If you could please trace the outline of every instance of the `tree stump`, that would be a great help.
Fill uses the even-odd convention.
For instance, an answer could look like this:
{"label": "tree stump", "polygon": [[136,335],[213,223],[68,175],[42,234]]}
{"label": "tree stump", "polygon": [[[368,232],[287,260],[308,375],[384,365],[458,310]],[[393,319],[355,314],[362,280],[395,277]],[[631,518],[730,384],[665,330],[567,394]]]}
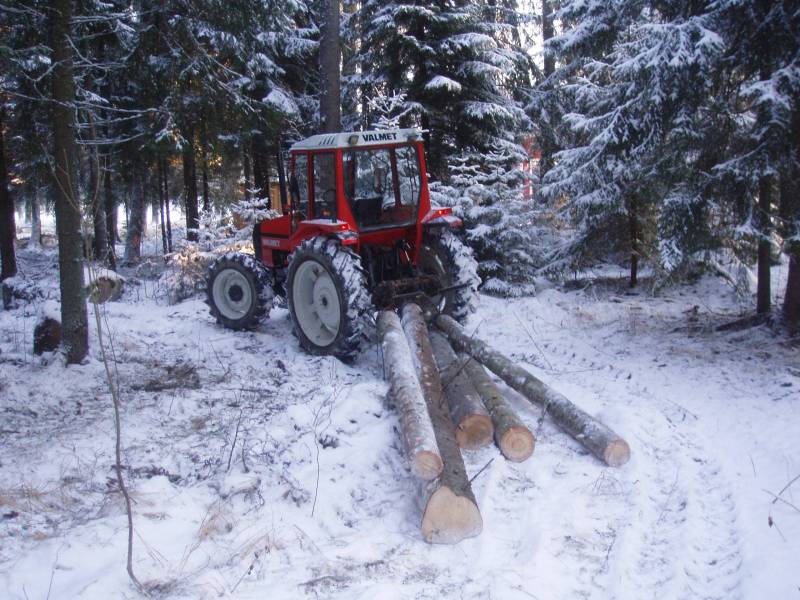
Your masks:
{"label": "tree stump", "polygon": [[45,316],[36,324],[33,334],[33,351],[35,355],[41,355],[46,352],[51,352],[57,350],[61,344],[62,336],[62,330],[61,323],[54,318]]}

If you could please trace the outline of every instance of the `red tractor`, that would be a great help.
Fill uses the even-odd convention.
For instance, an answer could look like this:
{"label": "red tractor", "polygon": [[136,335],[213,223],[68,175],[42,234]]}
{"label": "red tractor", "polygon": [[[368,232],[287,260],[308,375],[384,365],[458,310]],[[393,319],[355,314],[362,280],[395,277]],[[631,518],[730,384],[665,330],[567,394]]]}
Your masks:
{"label": "red tractor", "polygon": [[271,309],[275,293],[286,297],[296,337],[304,349],[315,354],[331,354],[348,361],[355,356],[373,309],[398,305],[407,300],[424,301],[437,310],[462,320],[473,308],[479,280],[471,253],[450,230],[462,225],[449,208],[431,208],[421,132],[416,129],[314,135],[293,145],[290,149],[288,195],[280,167],[282,216],[257,223],[253,233],[255,256],[233,253],[222,256],[210,267],[207,280],[208,300],[212,314],[222,325],[234,329],[253,328]]}

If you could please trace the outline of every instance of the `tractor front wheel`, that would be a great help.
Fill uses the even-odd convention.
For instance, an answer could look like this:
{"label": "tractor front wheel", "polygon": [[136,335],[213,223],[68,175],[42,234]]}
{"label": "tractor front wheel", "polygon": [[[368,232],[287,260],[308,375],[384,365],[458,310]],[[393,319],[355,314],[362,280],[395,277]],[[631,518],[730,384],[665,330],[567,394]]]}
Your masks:
{"label": "tractor front wheel", "polygon": [[304,242],[290,255],[286,286],[289,309],[295,333],[302,347],[312,354],[333,355],[345,361],[353,360],[359,349],[366,319],[372,303],[360,257],[334,239],[316,238]]}
{"label": "tractor front wheel", "polygon": [[231,252],[220,257],[210,265],[207,275],[207,300],[212,316],[225,327],[236,330],[253,328],[268,314],[273,302],[273,294],[270,274],[266,267],[253,257],[245,254]]}
{"label": "tractor front wheel", "polygon": [[473,257],[471,249],[466,246],[450,230],[444,230],[438,235],[427,238],[420,247],[419,270],[424,274],[436,276],[442,288],[459,287],[435,296],[431,300],[440,313],[447,314],[460,321],[464,320],[467,315],[475,311],[477,300],[477,290],[480,280],[477,274],[477,263]]}

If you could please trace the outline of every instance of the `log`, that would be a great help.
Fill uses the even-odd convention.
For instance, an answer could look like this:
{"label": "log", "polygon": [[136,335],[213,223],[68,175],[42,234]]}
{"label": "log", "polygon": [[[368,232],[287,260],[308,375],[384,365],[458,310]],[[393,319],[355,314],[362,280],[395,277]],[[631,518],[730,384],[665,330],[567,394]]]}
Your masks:
{"label": "log", "polygon": [[475,387],[463,370],[464,363],[458,361],[457,357],[446,337],[436,331],[429,334],[434,356],[438,366],[451,418],[455,426],[455,436],[460,447],[466,449],[474,449],[491,444],[494,432],[492,422]]}
{"label": "log", "polygon": [[483,403],[490,415],[494,430],[494,439],[497,446],[505,458],[513,462],[523,462],[533,454],[535,443],[535,436],[521,420],[502,394],[498,387],[488,374],[483,366],[468,355],[458,354],[459,363],[464,365],[463,369],[480,396]]}
{"label": "log", "polygon": [[423,480],[434,480],[442,473],[443,463],[436,441],[435,435],[423,393],[417,378],[411,353],[398,316],[392,311],[381,311],[377,320],[377,326],[382,344],[386,371],[390,386],[390,392],[398,409],[403,437],[412,473]]}
{"label": "log", "polygon": [[447,315],[439,315],[436,319],[436,325],[445,332],[453,345],[457,350],[468,354],[491,370],[511,387],[523,395],[530,401],[542,407],[546,414],[550,415],[557,424],[593,454],[610,466],[621,466],[630,459],[630,449],[627,442],[607,427],[576,406],[562,395],[500,353],[490,348],[485,342],[469,336],[457,322]]}
{"label": "log", "polygon": [[415,367],[425,398],[434,428],[436,439],[444,464],[441,476],[436,480],[420,486],[418,499],[423,512],[421,527],[423,537],[428,543],[454,544],[464,539],[479,535],[482,530],[482,519],[469,481],[444,398],[441,379],[434,360],[426,324],[420,307],[415,304],[406,304],[402,310],[402,324],[415,361]]}

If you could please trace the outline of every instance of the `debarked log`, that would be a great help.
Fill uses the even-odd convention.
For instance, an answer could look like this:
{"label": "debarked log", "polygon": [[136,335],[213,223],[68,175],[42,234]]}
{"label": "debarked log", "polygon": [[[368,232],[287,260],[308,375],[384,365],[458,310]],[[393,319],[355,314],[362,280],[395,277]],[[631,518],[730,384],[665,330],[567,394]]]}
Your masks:
{"label": "debarked log", "polygon": [[479,394],[491,418],[494,430],[494,438],[496,444],[505,458],[514,462],[522,462],[531,456],[534,450],[535,442],[535,437],[528,427],[524,424],[505,398],[495,382],[491,378],[482,365],[468,355],[458,354],[459,363],[464,365],[463,369]]}
{"label": "debarked log", "polygon": [[401,427],[407,455],[412,472],[415,476],[425,480],[434,480],[441,474],[443,466],[425,399],[417,377],[410,349],[397,314],[392,311],[381,311],[376,321],[384,355],[384,363],[392,397],[399,413]]}
{"label": "debarked log", "polygon": [[431,332],[430,339],[434,355],[441,377],[450,415],[455,426],[456,439],[460,447],[466,449],[474,449],[485,446],[491,443],[494,431],[491,419],[476,388],[463,370],[464,363],[460,363],[447,338],[439,332]]}
{"label": "debarked log", "polygon": [[409,303],[402,308],[402,325],[414,358],[416,372],[422,388],[434,428],[436,439],[444,464],[441,476],[437,480],[420,485],[418,500],[423,512],[421,527],[423,538],[430,543],[454,544],[466,538],[479,535],[482,529],[482,519],[466,471],[444,397],[441,378],[434,359],[425,321],[420,306]]}
{"label": "debarked log", "polygon": [[530,401],[540,406],[560,427],[583,445],[590,452],[610,466],[621,466],[629,460],[630,450],[627,442],[606,426],[575,405],[564,396],[500,353],[494,350],[483,341],[469,336],[457,322],[447,315],[439,315],[436,319],[436,325],[445,332],[453,345],[457,350],[468,354],[491,370],[512,388],[523,395]]}

